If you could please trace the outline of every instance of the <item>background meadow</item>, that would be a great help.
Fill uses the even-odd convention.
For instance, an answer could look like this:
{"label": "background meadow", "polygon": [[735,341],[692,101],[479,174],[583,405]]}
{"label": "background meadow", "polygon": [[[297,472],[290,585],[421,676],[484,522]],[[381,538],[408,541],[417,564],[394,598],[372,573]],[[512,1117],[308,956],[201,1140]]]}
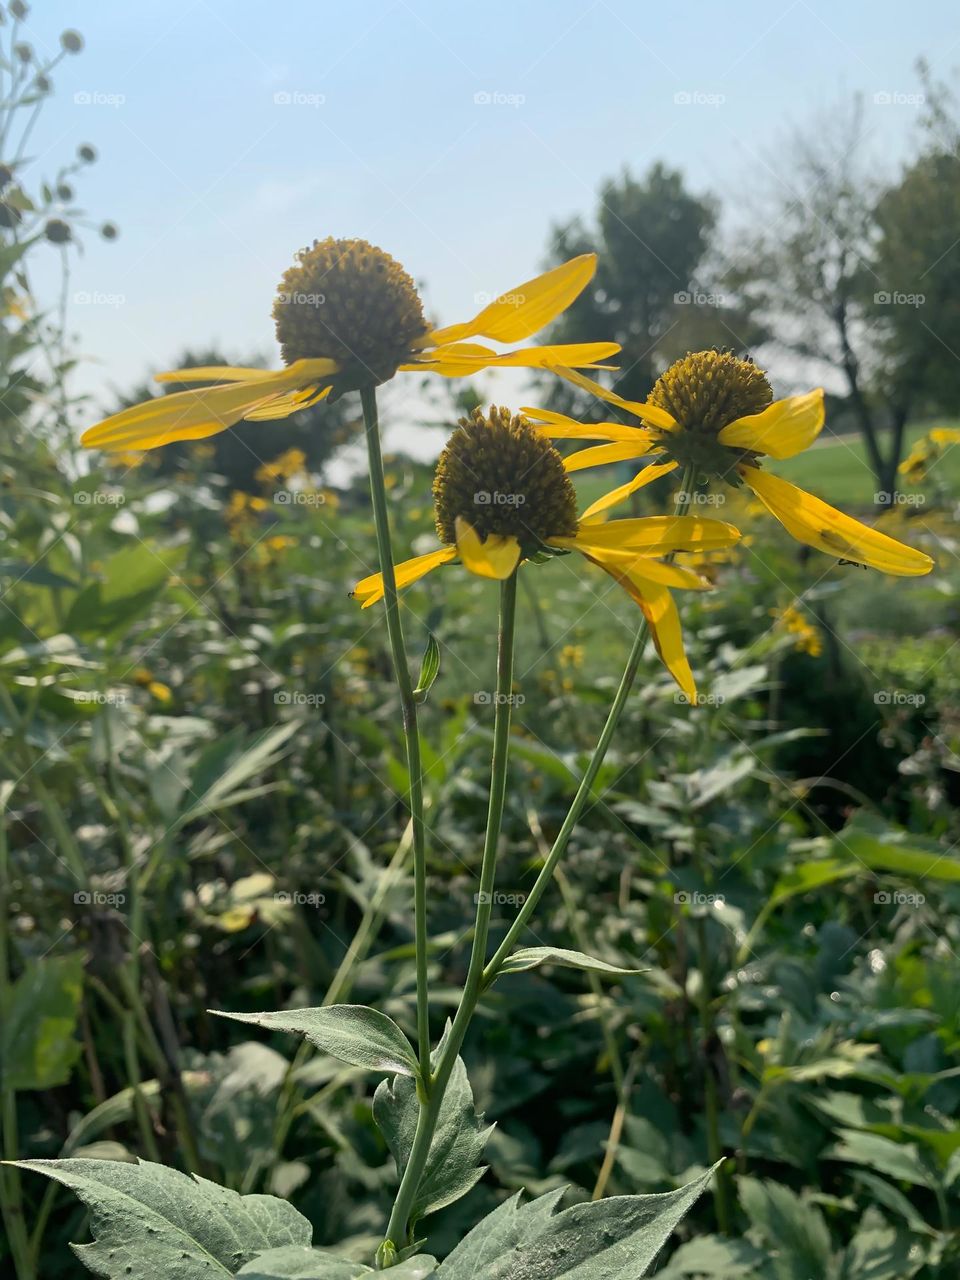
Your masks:
{"label": "background meadow", "polygon": [[[155,370],[231,359],[276,364],[268,317],[272,291],[297,247],[325,234],[368,236],[406,263],[445,322],[575,251],[599,252],[598,281],[556,325],[558,340],[613,338],[625,349],[614,386],[642,398],[663,366],[690,348],[718,345],[755,355],[782,394],[822,382],[829,394],[823,439],[777,472],[933,555],[931,576],[897,581],[804,551],[738,492],[710,511],[745,530],[741,546],[699,562],[717,590],[681,604],[700,705],[689,707],[651,654],[532,941],[583,950],[644,973],[611,983],[561,968],[514,975],[486,996],[464,1052],[478,1106],[492,1123],[487,1174],[467,1197],[427,1221],[429,1250],[441,1256],[508,1192],[570,1186],[582,1198],[672,1190],[726,1153],[725,1172],[686,1220],[656,1274],[675,1280],[948,1280],[960,1264],[960,981],[958,530],[960,391],[960,121],[941,6],[915,5],[907,40],[899,7],[874,5],[870,24],[822,5],[743,6],[733,30],[711,9],[641,20],[631,5],[495,7],[477,27],[433,4],[374,6],[350,20],[329,6],[9,5],[0,32],[0,810],[0,1121],[4,1156],[156,1159],[238,1190],[279,1194],[360,1259],[377,1247],[396,1186],[395,1166],[373,1122],[370,1078],[285,1037],[251,1034],[207,1012],[367,1002],[414,1029],[412,886],[400,715],[380,609],[361,610],[348,593],[377,561],[353,400],[144,456],[81,455],[77,434],[102,413],[149,395]],[[534,879],[594,745],[638,618],[607,577],[569,555],[521,575],[513,751],[494,930],[501,937]],[[432,983],[440,1029],[463,979],[486,810],[495,671],[495,588],[450,567],[405,594],[410,652],[437,638],[442,666],[425,706]],[[459,415],[489,400],[597,411],[549,383],[502,375],[385,392],[391,515],[401,554],[432,547],[431,462]],[[85,1238],[84,1210],[63,1190],[4,1168],[0,1269],[22,1280],[76,1275],[68,1241]],[[582,506],[631,474],[611,468],[579,479]],[[636,514],[665,509],[670,484],[645,489]]]}

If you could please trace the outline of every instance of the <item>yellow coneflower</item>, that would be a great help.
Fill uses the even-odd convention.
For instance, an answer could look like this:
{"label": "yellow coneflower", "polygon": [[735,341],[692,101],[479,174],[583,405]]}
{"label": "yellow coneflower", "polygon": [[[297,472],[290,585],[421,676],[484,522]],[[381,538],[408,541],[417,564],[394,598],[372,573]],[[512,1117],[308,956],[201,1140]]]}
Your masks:
{"label": "yellow coneflower", "polygon": [[524,409],[546,435],[556,438],[601,440],[611,442],[581,450],[565,460],[568,472],[606,463],[650,456],[664,459],[644,468],[632,481],[607,495],[606,506],[611,506],[654,479],[681,466],[694,468],[696,475],[746,485],[796,540],[836,557],[870,566],[893,575],[921,575],[933,569],[932,558],[850,517],[759,465],[762,458],[780,460],[795,456],[814,442],[824,423],[823,389],[775,401],[765,373],[754,363],[723,351],[692,352],[670,366],[658,379],[646,402],[628,401],[573,370],[559,370],[565,378],[641,420],[640,428],[619,423],[582,424],[564,415],[541,409]]}
{"label": "yellow coneflower", "polygon": [[426,321],[414,281],[390,255],[362,240],[327,238],[303,250],[281,280],[273,311],[285,369],[277,371],[228,366],[207,366],[158,374],[158,382],[205,382],[219,385],[181,391],[125,409],[84,432],[82,444],[111,450],[148,449],[179,440],[197,440],[217,434],[243,420],[276,421],[322,400],[385,382],[399,372],[434,373],[447,377],[465,376],[490,367],[593,368],[620,349],[617,343],[601,343],[537,346],[503,353],[468,339],[485,338],[505,345],[525,340],[555,319],[583,291],[595,272],[596,255],[582,255],[508,291],[484,307],[470,321],[434,330]]}
{"label": "yellow coneflower", "polygon": [[[679,617],[669,589],[704,589],[709,585],[692,570],[655,558],[679,551],[728,547],[740,537],[738,531],[726,523],[689,516],[661,516],[605,522],[594,518],[598,503],[578,518],[575,492],[559,453],[541,433],[507,409],[492,407],[487,415],[478,410],[460,422],[439,458],[434,484],[436,525],[441,547],[395,566],[397,588],[407,587],[440,567],[459,560],[468,571],[488,579],[507,580],[520,563],[577,551],[613,577],[640,607],[648,621],[657,651],[676,681],[689,697],[695,697],[695,685],[684,650]],[[383,575],[375,573],[358,583],[353,593],[365,609],[384,597]]]}
{"label": "yellow coneflower", "polygon": [[812,624],[802,611],[794,605],[789,605],[781,610],[773,609],[769,612],[776,620],[776,624],[792,637],[794,646],[799,651],[805,653],[812,657],[819,657],[823,651],[822,637],[819,628]]}

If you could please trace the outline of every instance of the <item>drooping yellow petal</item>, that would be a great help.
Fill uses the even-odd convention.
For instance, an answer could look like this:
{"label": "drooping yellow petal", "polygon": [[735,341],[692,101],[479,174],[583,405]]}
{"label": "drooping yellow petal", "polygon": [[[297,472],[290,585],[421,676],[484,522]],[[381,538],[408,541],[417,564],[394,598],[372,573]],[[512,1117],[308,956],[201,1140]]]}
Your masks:
{"label": "drooping yellow petal", "polygon": [[481,344],[469,343],[448,344],[426,351],[417,360],[398,366],[401,371],[430,372],[447,377],[466,376],[490,367],[506,367],[560,369],[569,367],[606,368],[601,362],[618,353],[620,346],[614,343],[601,343],[561,344],[549,346],[535,346],[501,354]]}
{"label": "drooping yellow petal", "polygon": [[824,424],[824,393],[822,387],[805,394],[776,401],[761,412],[740,418],[724,427],[718,434],[717,440],[725,446],[750,450],[779,460],[789,458],[809,447],[818,436]]}
{"label": "drooping yellow petal", "polygon": [[601,549],[584,542],[583,553],[588,559],[603,566],[648,582],[674,589],[709,590],[712,584],[689,567],[664,562],[641,554],[635,550],[621,550]]}
{"label": "drooping yellow petal", "polygon": [[929,436],[932,441],[939,445],[946,445],[960,443],[960,429],[954,428],[936,428],[929,431]]}
{"label": "drooping yellow petal", "polygon": [[581,525],[604,515],[608,510],[624,501],[631,495],[660,477],[676,469],[678,464],[675,460],[670,462],[647,465],[629,482],[614,489],[589,506],[580,518]]}
{"label": "drooping yellow petal", "polygon": [[511,289],[483,308],[472,320],[436,331],[428,335],[427,341],[435,345],[457,342],[472,336],[479,336],[505,343],[521,341],[544,328],[570,305],[592,279],[596,269],[596,254],[590,253],[575,258]]}
{"label": "drooping yellow petal", "polygon": [[532,427],[544,434],[556,439],[593,439],[609,441],[632,441],[638,438],[639,433],[654,439],[653,435],[644,429],[617,422],[582,423],[563,414],[540,408],[526,407],[521,409],[521,414],[528,418]]}
{"label": "drooping yellow petal", "polygon": [[186,383],[202,381],[210,383],[252,381],[272,377],[276,371],[261,368],[238,366],[211,365],[159,372],[154,375],[154,380],[163,383]]}
{"label": "drooping yellow petal", "polygon": [[[457,550],[451,546],[442,548],[397,564],[394,569],[397,589],[402,589],[412,584],[443,564],[449,563],[457,558]],[[355,587],[352,596],[360,601],[362,608],[367,608],[380,601],[384,594],[383,574],[377,573],[361,580]]]}
{"label": "drooping yellow petal", "polygon": [[558,368],[559,375],[580,388],[644,420],[648,425],[665,430],[675,430],[677,426],[676,420],[665,410],[655,405],[644,402],[626,400],[607,388],[579,373],[573,368],[564,369]]}
{"label": "drooping yellow petal", "polygon": [[695,681],[685,653],[679,615],[669,589],[641,577],[634,571],[601,559],[587,556],[623,587],[642,610],[648,622],[655,647],[662,661],[682,691],[690,702],[695,702],[697,697]]}
{"label": "drooping yellow petal", "polygon": [[740,475],[771,513],[796,540],[833,556],[867,565],[889,574],[900,576],[915,576],[928,573],[933,567],[933,560],[924,553],[908,546],[842,513],[821,500],[783,479],[748,465],[741,465],[738,469]]}
{"label": "drooping yellow petal", "polygon": [[513,536],[488,535],[485,541],[481,539],[472,526],[463,517],[457,516],[455,523],[458,554],[464,566],[471,572],[479,576],[496,580],[503,580],[510,577],[516,567],[520,557],[520,545]]}
{"label": "drooping yellow petal", "polygon": [[271,399],[264,406],[245,415],[245,421],[269,421],[283,419],[301,410],[309,408],[325,399],[333,389],[331,384],[319,389],[314,386],[299,389]]}
{"label": "drooping yellow petal", "polygon": [[616,443],[593,446],[570,454],[563,461],[564,468],[570,474],[587,468],[630,460],[645,456],[658,448],[658,439],[639,429],[635,429],[632,439]]}
{"label": "drooping yellow petal", "polygon": [[590,523],[580,528],[574,537],[556,537],[548,540],[550,545],[571,549],[609,550],[628,549],[649,555],[661,555],[676,551],[694,551],[724,549],[740,540],[740,532],[732,525],[716,520],[691,516],[674,516],[664,515]]}

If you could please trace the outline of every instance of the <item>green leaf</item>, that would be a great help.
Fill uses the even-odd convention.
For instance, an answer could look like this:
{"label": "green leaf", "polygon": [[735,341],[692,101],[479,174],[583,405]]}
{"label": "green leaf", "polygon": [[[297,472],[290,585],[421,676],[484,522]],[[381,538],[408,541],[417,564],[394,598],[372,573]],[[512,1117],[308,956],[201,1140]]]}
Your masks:
{"label": "green leaf", "polygon": [[[458,1057],[441,1104],[436,1128],[427,1161],[410,1214],[411,1223],[454,1202],[469,1192],[487,1169],[480,1162],[493,1126],[483,1127],[483,1117],[476,1112],[472,1090],[463,1060]],[[420,1112],[416,1084],[409,1077],[397,1076],[391,1081],[380,1082],[374,1097],[374,1118],[396,1162],[398,1174],[402,1176],[409,1160]]]}
{"label": "green leaf", "polygon": [[425,701],[431,687],[439,674],[440,666],[440,648],[434,635],[430,632],[423,657],[417,686],[413,693],[417,702],[421,703]]}
{"label": "green leaf", "polygon": [[[361,1263],[347,1260],[323,1250],[293,1246],[267,1251],[245,1266],[236,1274],[252,1280],[353,1280],[366,1274],[376,1274],[372,1268]],[[391,1280],[422,1280],[436,1273],[436,1260],[426,1255],[419,1255],[389,1269]]]}
{"label": "green leaf", "polygon": [[65,1084],[82,1049],[75,1033],[82,995],[83,962],[79,956],[40,959],[30,962],[8,993],[4,1008],[0,1009],[1,1032],[0,1041],[0,1075],[6,1088],[14,1090],[44,1090]]}
{"label": "green leaf", "polygon": [[108,560],[102,571],[102,580],[89,585],[77,595],[68,613],[62,630],[75,635],[95,634],[100,635],[128,626],[135,618],[146,610],[166,584],[181,558],[181,552],[176,550],[171,564],[171,550],[166,548],[162,557],[143,542],[117,553]]}
{"label": "green leaf", "polygon": [[556,1214],[554,1210],[565,1190],[554,1191],[521,1206],[519,1194],[506,1201],[477,1225],[441,1264],[436,1274],[438,1280],[599,1280],[638,1280],[647,1275],[662,1247],[711,1180],[713,1168],[688,1185],[668,1193],[643,1196],[622,1196],[574,1206]]}
{"label": "green leaf", "polygon": [[912,1144],[901,1144],[876,1134],[848,1129],[839,1129],[836,1135],[842,1140],[824,1154],[824,1158],[862,1165],[871,1170],[888,1175],[896,1180],[929,1187],[933,1185],[930,1174],[921,1161],[916,1147]]}
{"label": "green leaf", "polygon": [[682,1277],[694,1277],[699,1280],[751,1280],[767,1255],[745,1240],[734,1240],[719,1236],[699,1236],[680,1247],[672,1257],[668,1266],[657,1275],[657,1280],[678,1280]]}
{"label": "green leaf", "polygon": [[246,1262],[267,1250],[284,1245],[310,1245],[312,1232],[311,1224],[288,1203],[267,1195],[240,1195],[199,1177],[191,1178],[175,1170],[144,1161],[135,1164],[89,1159],[31,1160],[17,1162],[20,1168],[41,1173],[74,1191],[89,1210],[94,1243],[72,1246],[80,1260],[95,1274],[114,1280],[149,1275],[150,1280],[208,1280],[217,1276],[234,1276]]}
{"label": "green leaf", "polygon": [[38,563],[25,562],[3,559],[0,563],[0,578],[14,578],[13,586],[20,582],[41,586],[64,589],[76,589],[78,584],[74,581]]}
{"label": "green leaf", "polygon": [[212,1010],[220,1016],[269,1029],[304,1034],[311,1043],[332,1057],[368,1069],[410,1076],[418,1075],[418,1064],[408,1040],[397,1024],[379,1011],[360,1005],[334,1005],[326,1007],[246,1014]]}
{"label": "green leaf", "polygon": [[741,1202],[750,1220],[772,1252],[775,1263],[775,1273],[780,1280],[809,1280],[810,1276],[825,1277],[830,1274],[831,1246],[829,1233],[823,1216],[817,1208],[805,1202],[787,1188],[776,1183],[743,1176],[737,1181]]}
{"label": "green leaf", "polygon": [[877,1210],[871,1206],[866,1212],[844,1255],[843,1274],[853,1280],[904,1280],[918,1271],[923,1263],[922,1255],[914,1247],[913,1237],[905,1231],[898,1231],[886,1222]]}
{"label": "green leaf", "polygon": [[506,958],[497,976],[504,974],[525,971],[548,964],[592,972],[612,977],[634,976],[646,971],[642,969],[625,968],[612,965],[578,951],[544,946],[519,948]]}
{"label": "green leaf", "polygon": [[245,784],[252,778],[269,770],[280,758],[280,750],[300,727],[300,721],[291,720],[271,728],[255,736],[245,748],[241,749],[242,738],[235,734],[211,744],[202,752],[193,769],[186,803],[178,818],[179,823],[185,823],[205,814],[231,806],[254,793],[243,790]]}

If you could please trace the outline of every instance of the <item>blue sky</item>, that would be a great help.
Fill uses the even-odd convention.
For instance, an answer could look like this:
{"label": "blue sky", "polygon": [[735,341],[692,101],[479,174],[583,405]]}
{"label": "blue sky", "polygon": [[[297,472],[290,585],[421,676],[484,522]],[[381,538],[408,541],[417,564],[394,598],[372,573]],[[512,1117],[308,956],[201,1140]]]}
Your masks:
{"label": "blue sky", "polygon": [[829,3],[822,0],[654,5],[618,0],[489,0],[481,5],[422,0],[374,0],[350,5],[322,0],[124,0],[37,0],[24,33],[40,48],[54,49],[62,27],[81,29],[87,49],[57,68],[55,95],[30,148],[47,174],[82,141],[93,142],[101,157],[81,182],[81,199],[96,217],[116,220],[123,234],[111,245],[92,237],[73,267],[70,290],[113,300],[73,308],[72,321],[89,362],[78,375],[78,388],[101,395],[167,364],[181,345],[219,342],[235,358],[259,349],[276,359],[269,310],[276,282],[297,248],[327,234],[363,236],[391,251],[424,284],[428,310],[444,323],[468,317],[477,294],[495,294],[529,277],[541,265],[550,222],[592,212],[599,182],[628,165],[638,173],[660,157],[682,168],[693,190],[711,190],[735,210],[784,129],[861,90],[881,153],[893,164],[916,126],[917,107],[873,104],[874,93],[918,93],[913,61],[921,53],[945,76],[957,60],[960,43],[946,0]]}

